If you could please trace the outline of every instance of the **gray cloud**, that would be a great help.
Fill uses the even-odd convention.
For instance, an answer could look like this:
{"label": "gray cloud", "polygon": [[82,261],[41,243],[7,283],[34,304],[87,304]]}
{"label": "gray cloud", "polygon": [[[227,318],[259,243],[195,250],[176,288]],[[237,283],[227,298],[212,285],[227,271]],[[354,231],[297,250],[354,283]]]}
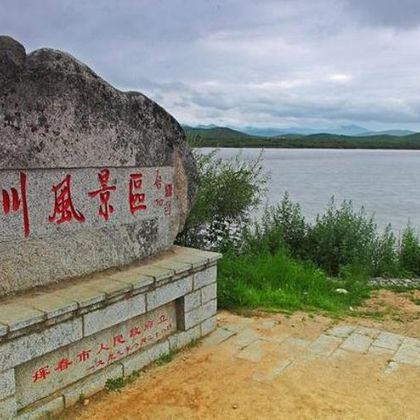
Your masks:
{"label": "gray cloud", "polygon": [[253,125],[268,126],[311,125],[323,127],[351,123],[359,123],[374,129],[400,127],[420,130],[420,100],[416,99],[420,86],[420,76],[417,67],[420,60],[420,3],[416,0],[264,0],[122,0],[118,1],[46,0],[39,2],[24,0],[0,0],[0,30],[17,38],[30,50],[45,46],[66,50],[91,66],[97,73],[121,89],[142,91],[165,107],[182,122],[191,124],[210,123],[240,126]]}
{"label": "gray cloud", "polygon": [[373,24],[387,26],[399,29],[405,29],[420,26],[420,2],[416,0],[346,0],[346,5],[349,12],[355,15],[368,25]]}

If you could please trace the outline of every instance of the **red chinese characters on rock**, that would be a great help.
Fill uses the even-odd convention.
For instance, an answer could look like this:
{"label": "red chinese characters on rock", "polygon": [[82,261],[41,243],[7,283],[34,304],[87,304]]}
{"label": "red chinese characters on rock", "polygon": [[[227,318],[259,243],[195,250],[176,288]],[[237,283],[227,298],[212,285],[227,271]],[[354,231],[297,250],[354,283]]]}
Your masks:
{"label": "red chinese characters on rock", "polygon": [[163,207],[163,211],[165,216],[169,217],[172,213],[172,206],[173,188],[173,184],[171,183],[166,183],[164,187],[164,197],[158,198],[154,200],[154,203],[156,207]]}
{"label": "red chinese characters on rock", "polygon": [[173,196],[173,184],[171,183],[169,183],[165,185],[165,198],[169,198]]}
{"label": "red chinese characters on rock", "polygon": [[88,360],[89,360],[90,356],[91,350],[81,350],[77,355],[77,359],[78,357],[79,362],[84,362]]}
{"label": "red chinese characters on rock", "polygon": [[170,216],[172,213],[172,202],[169,200],[165,202],[164,207],[164,215],[166,216]]}
{"label": "red chinese characters on rock", "polygon": [[154,185],[156,189],[160,190],[162,186],[162,177],[160,173],[159,169],[157,169],[155,178]]}
{"label": "red chinese characters on rock", "polygon": [[114,211],[113,207],[110,203],[111,192],[116,190],[116,186],[109,186],[108,184],[110,176],[110,172],[109,169],[103,169],[98,175],[99,182],[101,188],[95,191],[89,192],[88,196],[92,198],[99,195],[100,203],[101,203],[98,212],[99,216],[103,218],[106,221],[108,221],[110,216]]}
{"label": "red chinese characters on rock", "polygon": [[129,200],[130,212],[134,215],[138,211],[143,211],[147,209],[147,205],[145,203],[145,199],[146,197],[144,192],[142,192],[143,182],[143,173],[134,173],[130,175],[129,188]]}
{"label": "red chinese characters on rock", "polygon": [[49,222],[54,223],[61,224],[65,222],[69,222],[73,220],[73,219],[79,222],[84,222],[86,217],[77,210],[75,208],[72,201],[71,190],[71,175],[67,175],[62,182],[52,187],[52,192],[54,192],[55,200],[53,215],[49,216]]}
{"label": "red chinese characters on rock", "polygon": [[123,335],[120,334],[118,335],[114,337],[113,336],[113,340],[114,346],[115,346],[119,344],[122,344],[126,342],[123,336]]}
{"label": "red chinese characters on rock", "polygon": [[141,335],[142,332],[140,328],[138,327],[134,327],[130,329],[129,336],[130,338],[134,338]]}
{"label": "red chinese characters on rock", "polygon": [[28,237],[30,233],[30,228],[28,207],[27,202],[27,179],[26,174],[20,171],[20,186],[19,191],[15,188],[11,188],[10,192],[4,189],[2,191],[2,202],[4,214],[8,215],[11,211],[16,212],[20,210],[22,211],[24,228],[24,233],[25,237]]}
{"label": "red chinese characters on rock", "polygon": [[55,368],[56,371],[60,371],[61,372],[69,368],[69,367],[73,362],[71,361],[67,358],[62,358],[57,364],[57,365]]}
{"label": "red chinese characters on rock", "polygon": [[[112,182],[111,169],[105,168],[96,173],[99,185],[97,189],[93,188],[83,189],[83,179],[74,178],[76,174],[66,174],[58,183],[51,186],[52,212],[48,208],[44,217],[51,223],[58,225],[74,222],[82,223],[86,221],[89,215],[95,211],[99,218],[106,222],[110,221],[116,211],[112,204],[113,194],[120,188],[116,186],[116,181]],[[27,239],[31,235],[30,216],[30,199],[43,191],[31,190],[31,186],[25,172],[19,172],[19,184],[1,189],[0,196],[1,201],[0,208],[6,216],[11,216],[16,213],[15,217],[22,216],[24,235]],[[128,199],[128,213],[134,216],[138,213],[147,211],[149,207],[147,190],[145,176],[142,171],[127,174],[125,180],[121,181],[128,190],[128,197],[119,197],[115,196],[115,200]],[[154,195],[151,206],[162,209],[163,215],[168,216],[172,214],[174,186],[171,181],[161,174],[160,169],[156,168],[155,176],[153,183],[150,187],[153,191],[149,191]],[[92,206],[97,202],[97,211],[93,206],[88,208],[86,204],[79,201],[81,191],[92,199]],[[74,185],[78,193],[77,198],[73,191]]]}
{"label": "red chinese characters on rock", "polygon": [[146,319],[143,324],[138,324],[132,327],[124,333],[117,334],[109,338],[109,342],[100,342],[93,348],[83,348],[78,350],[72,355],[64,357],[54,362],[50,372],[49,364],[42,367],[32,373],[32,383],[41,382],[46,379],[51,375],[59,375],[64,374],[76,366],[83,366],[86,371],[91,372],[103,368],[116,361],[140,349],[154,341],[158,340],[165,336],[173,327],[167,315],[162,311],[155,321],[152,319]]}
{"label": "red chinese characters on rock", "polygon": [[49,366],[47,365],[40,368],[32,374],[32,382],[35,383],[41,380],[44,380],[50,375]]}

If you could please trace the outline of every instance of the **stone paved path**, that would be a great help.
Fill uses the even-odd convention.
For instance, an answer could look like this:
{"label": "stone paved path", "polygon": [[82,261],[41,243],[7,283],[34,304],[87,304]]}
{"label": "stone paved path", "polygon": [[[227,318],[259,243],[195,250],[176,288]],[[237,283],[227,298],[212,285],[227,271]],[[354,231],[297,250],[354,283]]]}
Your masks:
{"label": "stone paved path", "polygon": [[225,325],[219,328],[204,340],[204,346],[215,346],[229,341],[236,350],[234,357],[258,364],[263,364],[265,357],[273,354],[273,350],[281,356],[267,369],[255,369],[251,379],[258,381],[273,381],[287,369],[293,368],[294,364],[316,358],[344,358],[353,354],[358,354],[366,357],[381,356],[387,356],[387,361],[383,367],[384,372],[392,374],[402,365],[420,368],[420,339],[396,334],[374,328],[346,325],[338,325],[332,327],[312,340],[304,339],[283,333],[264,334],[275,328],[276,324],[274,320],[263,321],[259,329],[253,328],[246,318],[242,323]]}
{"label": "stone paved path", "polygon": [[66,413],[64,419],[97,420],[113,418],[154,420],[171,419],[275,419],[384,419],[420,419],[420,319],[416,314],[411,321],[376,321],[372,319],[354,317],[339,321],[318,315],[299,312],[288,315],[282,314],[252,313],[249,318],[221,310],[218,314],[218,328],[195,347],[189,348],[176,355],[170,363],[146,369],[137,380],[127,386],[119,393],[105,393],[92,399],[88,406],[79,405]]}

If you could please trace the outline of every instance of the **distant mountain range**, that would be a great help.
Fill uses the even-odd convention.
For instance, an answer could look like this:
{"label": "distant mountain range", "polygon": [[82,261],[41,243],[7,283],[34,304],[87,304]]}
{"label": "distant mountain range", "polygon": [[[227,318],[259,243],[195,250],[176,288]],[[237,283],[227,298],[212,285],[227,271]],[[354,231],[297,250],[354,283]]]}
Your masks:
{"label": "distant mountain range", "polygon": [[246,135],[257,137],[267,137],[271,138],[275,137],[293,135],[303,136],[315,134],[330,134],[350,136],[374,136],[378,135],[401,136],[405,136],[416,133],[414,131],[406,130],[395,130],[373,131],[357,125],[348,125],[332,128],[323,128],[319,129],[303,127],[275,128],[240,127],[238,128],[221,127],[212,124],[208,125],[200,125],[193,127],[185,125],[184,128],[191,132],[211,134],[217,136],[242,137]]}
{"label": "distant mountain range", "polygon": [[[329,148],[352,149],[420,149],[420,134],[404,130],[393,130],[376,132],[364,131],[357,135],[350,135],[330,133],[318,133],[308,134],[296,133],[286,130],[270,129],[263,131],[248,130],[244,132],[227,127],[207,126],[195,127],[183,126],[191,144],[196,147],[232,147],[237,148],[246,147],[269,148]],[[346,132],[359,130],[356,126],[346,126]]]}

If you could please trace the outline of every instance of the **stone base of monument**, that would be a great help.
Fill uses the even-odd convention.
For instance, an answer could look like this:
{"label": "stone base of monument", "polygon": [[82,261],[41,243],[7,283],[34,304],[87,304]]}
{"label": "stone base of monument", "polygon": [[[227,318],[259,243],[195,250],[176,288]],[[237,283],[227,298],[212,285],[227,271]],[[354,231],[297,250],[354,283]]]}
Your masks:
{"label": "stone base of monument", "polygon": [[25,418],[37,418],[55,414],[76,403],[83,396],[89,396],[103,389],[107,380],[127,376],[166,354],[180,348],[212,331],[216,325],[216,265],[220,254],[179,247],[174,248],[150,259],[120,270],[106,272],[5,300],[0,305],[0,419],[18,416]]}

